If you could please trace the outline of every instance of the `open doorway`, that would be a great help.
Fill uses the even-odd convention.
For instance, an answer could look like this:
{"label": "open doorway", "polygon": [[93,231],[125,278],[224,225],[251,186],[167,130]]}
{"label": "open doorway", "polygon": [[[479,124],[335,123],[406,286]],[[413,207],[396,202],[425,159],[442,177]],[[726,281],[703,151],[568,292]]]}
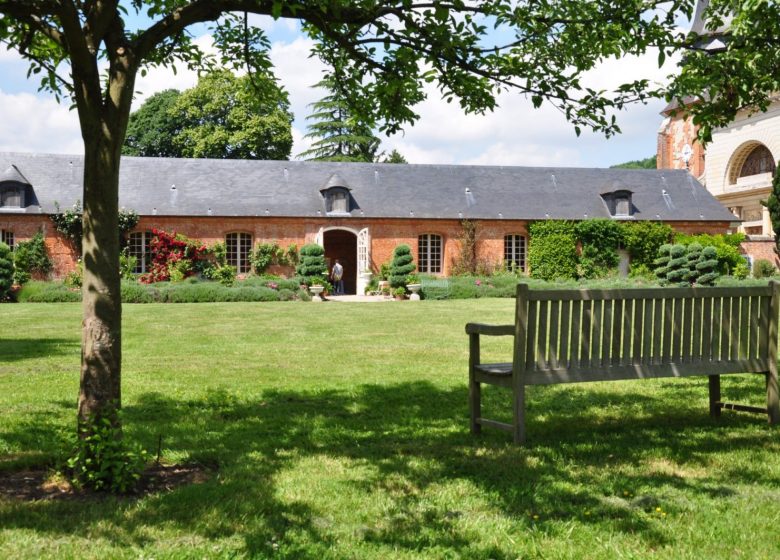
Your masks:
{"label": "open doorway", "polygon": [[329,274],[336,259],[344,268],[343,282],[344,280],[344,289],[346,294],[356,294],[357,280],[357,236],[352,232],[345,230],[330,230],[323,233],[323,242],[326,261]]}

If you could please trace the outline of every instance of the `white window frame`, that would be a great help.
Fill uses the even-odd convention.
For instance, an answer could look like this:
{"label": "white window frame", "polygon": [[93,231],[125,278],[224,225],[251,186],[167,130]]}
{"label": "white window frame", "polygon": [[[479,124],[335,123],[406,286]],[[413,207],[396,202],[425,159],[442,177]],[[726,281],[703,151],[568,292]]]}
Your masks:
{"label": "white window frame", "polygon": [[433,233],[418,234],[418,270],[421,273],[436,274],[442,274],[443,238],[441,235]]}
{"label": "white window frame", "polygon": [[15,246],[15,239],[14,232],[11,230],[0,229],[0,242],[2,242],[9,246],[12,252]]}
{"label": "white window frame", "polygon": [[[128,239],[128,254],[136,258],[137,260],[133,273],[144,273],[148,272],[151,264],[151,248],[150,246],[151,240],[154,236],[151,231],[137,231],[129,234]],[[135,241],[140,235],[140,243]]]}
{"label": "white window frame", "polygon": [[226,234],[225,239],[226,253],[227,263],[231,266],[235,267],[237,272],[241,274],[250,272],[251,268],[251,255],[253,243],[253,238],[252,234],[245,232],[231,232]]}
{"label": "white window frame", "polygon": [[516,267],[522,271],[526,271],[527,247],[527,237],[521,234],[513,233],[504,235],[504,263],[506,268],[510,270],[512,263],[516,263]]}
{"label": "white window frame", "polygon": [[[25,196],[24,188],[19,186],[10,187],[0,188],[0,208],[13,209],[25,208]],[[19,201],[18,205],[13,205],[7,204],[7,199],[11,193],[17,196]]]}

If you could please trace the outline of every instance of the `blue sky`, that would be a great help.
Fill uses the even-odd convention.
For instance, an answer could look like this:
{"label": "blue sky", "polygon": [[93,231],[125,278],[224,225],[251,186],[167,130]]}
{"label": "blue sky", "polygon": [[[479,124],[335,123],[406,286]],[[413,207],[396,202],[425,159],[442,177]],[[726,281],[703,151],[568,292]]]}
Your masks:
{"label": "blue sky", "polygon": [[[384,150],[398,149],[412,163],[430,163],[602,167],[629,160],[647,157],[655,153],[657,131],[662,119],[659,113],[666,103],[657,101],[645,106],[634,106],[618,115],[623,134],[608,140],[597,134],[585,132],[578,139],[572,127],[557,110],[547,105],[535,111],[526,99],[515,93],[501,94],[499,110],[484,116],[463,116],[456,104],[447,104],[440,99],[435,89],[431,88],[428,99],[416,108],[421,117],[420,121],[402,133],[389,138],[382,136]],[[75,111],[68,111],[68,101],[58,106],[50,94],[37,92],[38,81],[26,79],[27,65],[15,54],[0,47],[0,123],[5,131],[0,140],[0,151],[74,153],[83,152]],[[308,57],[310,43],[294,21],[258,17],[253,20],[263,26],[272,42],[271,56],[282,84],[288,90],[295,119],[293,156],[308,148],[305,139],[307,106],[321,97],[322,92],[311,87],[321,78],[322,65],[316,60]],[[674,70],[673,61],[659,71],[655,52],[644,57],[609,62],[592,72],[587,79],[590,84],[602,88],[614,86],[629,78],[649,76],[658,81]],[[154,92],[170,87],[182,89],[193,86],[197,78],[193,72],[181,70],[175,74],[169,69],[156,69],[137,81],[138,94],[134,108]],[[208,46],[209,40],[205,26],[190,29],[201,45]]]}

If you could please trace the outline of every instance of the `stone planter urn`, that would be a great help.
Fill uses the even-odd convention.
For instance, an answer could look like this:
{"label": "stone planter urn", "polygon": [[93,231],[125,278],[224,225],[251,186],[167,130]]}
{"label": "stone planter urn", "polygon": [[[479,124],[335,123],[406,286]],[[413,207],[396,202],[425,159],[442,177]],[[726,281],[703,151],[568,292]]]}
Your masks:
{"label": "stone planter urn", "polygon": [[417,283],[407,284],[406,287],[411,293],[409,297],[409,301],[420,301],[420,297],[419,292],[421,288],[421,284]]}
{"label": "stone planter urn", "polygon": [[325,287],[321,285],[312,285],[309,289],[312,294],[312,302],[323,302],[321,295]]}
{"label": "stone planter urn", "polygon": [[370,284],[373,273],[370,271],[363,271],[359,273],[358,278],[357,290],[355,291],[359,294],[362,294],[366,292],[366,287]]}

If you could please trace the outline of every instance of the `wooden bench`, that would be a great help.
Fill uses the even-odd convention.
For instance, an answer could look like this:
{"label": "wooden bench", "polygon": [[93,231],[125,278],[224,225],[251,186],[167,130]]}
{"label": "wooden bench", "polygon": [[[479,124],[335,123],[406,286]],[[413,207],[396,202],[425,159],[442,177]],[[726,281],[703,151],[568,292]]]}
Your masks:
{"label": "wooden bench", "polygon": [[[472,433],[479,434],[483,425],[512,431],[515,443],[525,443],[525,386],[563,383],[709,375],[710,414],[718,417],[722,409],[765,413],[772,425],[780,421],[777,368],[778,350],[778,315],[780,311],[780,283],[772,281],[765,287],[667,288],[599,290],[530,290],[526,283],[517,286],[515,324],[495,326],[473,323],[465,325],[470,341],[469,376],[469,397]],[[721,401],[720,374],[758,373],[766,375],[767,407],[763,408],[728,403]],[[482,418],[480,388],[482,383],[509,388],[513,393],[513,424]],[[514,335],[513,360],[508,363],[482,363],[480,357],[480,335]]]}

